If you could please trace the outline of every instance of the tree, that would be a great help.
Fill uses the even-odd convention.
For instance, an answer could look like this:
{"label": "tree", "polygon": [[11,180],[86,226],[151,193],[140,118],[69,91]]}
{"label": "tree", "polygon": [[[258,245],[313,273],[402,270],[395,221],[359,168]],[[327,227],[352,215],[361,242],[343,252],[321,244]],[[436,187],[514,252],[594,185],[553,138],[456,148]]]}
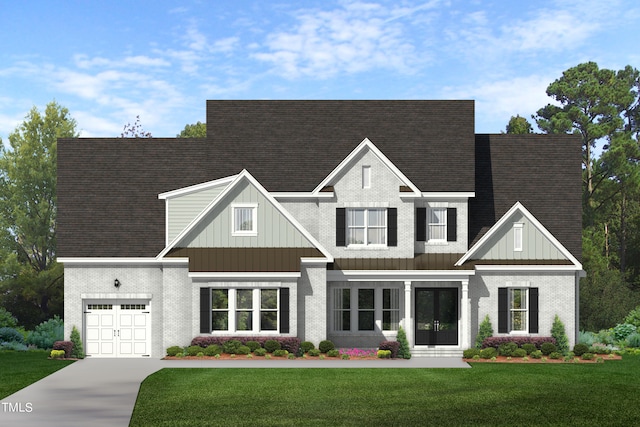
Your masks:
{"label": "tree", "polygon": [[512,116],[506,128],[506,134],[530,134],[533,130],[532,126],[526,118],[516,115],[517,116]]}
{"label": "tree", "polygon": [[123,127],[123,131],[120,137],[123,138],[152,138],[152,133],[144,131],[140,122],[140,116],[138,115],[134,124],[128,123]]}
{"label": "tree", "polygon": [[64,137],[77,137],[75,120],[70,117],[68,110],[53,101],[47,105],[43,116],[35,106],[9,137],[10,149],[0,148],[0,305],[11,306],[12,311],[23,326],[32,327],[55,314],[61,314],[63,289],[62,279],[63,269],[55,260],[56,250],[56,223],[57,139]]}
{"label": "tree", "polygon": [[202,138],[206,137],[206,124],[199,121],[195,124],[187,124],[185,127],[176,137],[181,138]]}

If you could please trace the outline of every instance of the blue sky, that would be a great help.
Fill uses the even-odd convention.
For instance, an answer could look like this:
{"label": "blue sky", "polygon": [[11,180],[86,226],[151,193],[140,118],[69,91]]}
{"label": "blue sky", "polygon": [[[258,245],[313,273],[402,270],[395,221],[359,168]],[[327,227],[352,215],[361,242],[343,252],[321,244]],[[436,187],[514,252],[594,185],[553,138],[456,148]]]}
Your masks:
{"label": "blue sky", "polygon": [[0,0],[0,136],[4,142],[33,106],[42,109],[52,99],[69,109],[83,137],[119,136],[124,125],[139,115],[144,129],[157,137],[174,136],[187,124],[205,120],[205,100],[211,99],[476,99],[476,132],[495,133],[503,131],[511,115],[529,116],[549,102],[544,89],[565,70],[585,61],[595,61],[603,68],[620,69],[627,65],[640,68],[639,36],[640,6],[637,0],[495,1],[430,0],[426,1],[224,1],[115,1],[101,2]]}

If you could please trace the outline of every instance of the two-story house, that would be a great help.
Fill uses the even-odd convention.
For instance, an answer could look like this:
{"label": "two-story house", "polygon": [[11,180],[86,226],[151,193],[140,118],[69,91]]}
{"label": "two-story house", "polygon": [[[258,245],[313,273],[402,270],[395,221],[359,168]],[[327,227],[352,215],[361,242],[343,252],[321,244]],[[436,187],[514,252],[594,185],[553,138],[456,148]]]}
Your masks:
{"label": "two-story house", "polygon": [[474,101],[207,101],[207,138],[104,139],[100,138],[59,139],[58,147],[58,255],[65,268],[65,336],[75,324],[81,332],[87,353],[94,357],[162,357],[167,346],[186,345],[197,335],[294,336],[316,343],[329,338],[339,347],[377,347],[382,340],[395,339],[399,326],[405,328],[414,356],[458,355],[472,345],[483,317],[489,315],[497,335],[549,336],[555,314],[559,316],[573,345],[577,333],[579,281],[581,274],[581,144],[578,138],[565,135],[477,135],[474,131]]}

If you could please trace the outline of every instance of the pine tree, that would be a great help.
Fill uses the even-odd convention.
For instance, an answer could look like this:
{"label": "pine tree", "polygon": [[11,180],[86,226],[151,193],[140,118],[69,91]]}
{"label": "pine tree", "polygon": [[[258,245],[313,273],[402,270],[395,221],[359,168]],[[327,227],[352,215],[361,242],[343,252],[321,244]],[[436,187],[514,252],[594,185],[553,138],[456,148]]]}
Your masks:
{"label": "pine tree", "polygon": [[484,340],[489,337],[492,337],[494,332],[490,319],[487,314],[484,319],[481,323],[479,327],[479,331],[476,337],[475,344],[475,348],[481,348]]}
{"label": "pine tree", "polygon": [[74,358],[83,359],[85,356],[83,349],[82,340],[81,340],[79,332],[74,325],[70,336],[70,340],[73,344],[71,355]]}
{"label": "pine tree", "polygon": [[397,340],[399,343],[398,357],[405,359],[410,359],[411,357],[410,349],[408,341],[406,335],[406,333],[402,327],[403,326],[399,326],[399,328],[397,336]]}
{"label": "pine tree", "polygon": [[560,319],[556,313],[552,326],[551,331],[551,335],[556,341],[556,346],[559,353],[566,355],[569,351],[569,344],[568,339],[565,332],[565,327],[563,323]]}

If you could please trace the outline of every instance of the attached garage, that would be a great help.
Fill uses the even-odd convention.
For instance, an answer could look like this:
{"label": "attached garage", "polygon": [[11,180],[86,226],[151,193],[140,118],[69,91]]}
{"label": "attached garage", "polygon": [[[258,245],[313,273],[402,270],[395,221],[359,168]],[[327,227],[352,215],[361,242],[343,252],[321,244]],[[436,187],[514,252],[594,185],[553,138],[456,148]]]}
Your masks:
{"label": "attached garage", "polygon": [[87,357],[151,357],[151,313],[149,300],[106,300],[84,300],[85,349]]}

